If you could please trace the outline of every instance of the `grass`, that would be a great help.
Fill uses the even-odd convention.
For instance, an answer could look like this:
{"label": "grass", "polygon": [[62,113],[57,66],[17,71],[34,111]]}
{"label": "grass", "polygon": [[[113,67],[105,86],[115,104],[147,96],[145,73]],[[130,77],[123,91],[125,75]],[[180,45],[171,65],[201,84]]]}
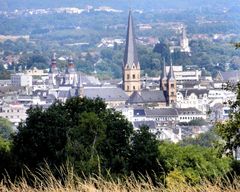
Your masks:
{"label": "grass", "polygon": [[[167,187],[161,186],[163,185],[155,186],[153,185],[150,179],[143,179],[137,180],[134,176],[116,180],[110,179],[107,180],[99,176],[91,177],[83,179],[74,175],[72,169],[61,169],[60,172],[64,179],[58,179],[53,176],[52,172],[47,169],[40,169],[37,173],[33,174],[28,170],[22,175],[29,175],[27,176],[23,176],[19,179],[14,182],[10,182],[10,181],[6,176],[0,183],[0,192],[62,192],[124,192],[240,192],[240,178],[236,178],[230,185],[230,181],[226,181],[227,184],[223,185],[222,182],[217,182],[213,184],[207,181],[202,182],[202,184],[195,186],[191,186],[186,183],[178,183],[172,184]],[[27,181],[30,177],[33,184],[29,185]]]}

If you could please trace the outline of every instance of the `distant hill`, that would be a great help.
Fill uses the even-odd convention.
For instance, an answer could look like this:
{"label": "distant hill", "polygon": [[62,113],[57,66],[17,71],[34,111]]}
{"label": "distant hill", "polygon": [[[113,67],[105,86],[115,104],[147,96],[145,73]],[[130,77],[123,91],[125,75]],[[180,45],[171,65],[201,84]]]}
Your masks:
{"label": "distant hill", "polygon": [[39,1],[33,0],[0,0],[0,10],[12,10],[16,9],[35,8],[42,8],[67,7],[73,7],[71,6],[82,7],[87,5],[100,6],[110,6],[116,8],[126,9],[130,7],[137,9],[146,9],[151,10],[149,9],[171,8],[192,8],[207,7],[205,6],[212,7],[231,7],[236,5],[240,5],[239,0],[230,0],[232,1],[226,0],[132,0],[130,4],[128,0],[43,0]]}

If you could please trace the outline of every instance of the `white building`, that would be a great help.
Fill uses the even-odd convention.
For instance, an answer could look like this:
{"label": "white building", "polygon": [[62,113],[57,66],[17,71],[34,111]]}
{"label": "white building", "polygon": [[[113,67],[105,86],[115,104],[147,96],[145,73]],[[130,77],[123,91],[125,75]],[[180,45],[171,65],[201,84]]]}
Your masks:
{"label": "white building", "polygon": [[8,119],[8,120],[16,125],[17,125],[22,121],[24,121],[27,117],[26,110],[28,109],[22,104],[16,103],[12,104],[8,104],[4,103],[4,104],[0,106],[0,117],[2,117]]}
{"label": "white building", "polygon": [[12,86],[21,87],[32,87],[32,76],[27,74],[21,73],[15,73],[17,74],[12,74],[11,77],[11,84]]}
{"label": "white building", "polygon": [[[183,71],[183,67],[181,66],[173,66],[173,69],[175,77],[177,81],[177,83],[180,83],[192,81],[199,81],[201,77],[201,73],[202,74],[200,70],[191,70]],[[170,69],[170,66],[166,66],[166,71],[167,75]]]}
{"label": "white building", "polygon": [[204,114],[206,114],[208,112],[209,108],[209,101],[210,103],[208,96],[209,91],[206,89],[186,89],[184,90],[179,90],[177,93],[177,100],[176,104],[178,108],[188,108],[192,107],[197,109],[203,113]]}

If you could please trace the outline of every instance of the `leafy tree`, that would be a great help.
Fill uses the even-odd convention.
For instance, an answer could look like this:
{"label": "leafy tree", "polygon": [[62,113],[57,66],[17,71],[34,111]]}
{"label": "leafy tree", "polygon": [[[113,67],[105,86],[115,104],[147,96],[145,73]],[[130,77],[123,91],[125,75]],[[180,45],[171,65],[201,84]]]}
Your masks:
{"label": "leafy tree", "polygon": [[11,146],[11,142],[7,140],[2,138],[0,134],[0,178],[2,177],[1,173],[6,173],[5,170],[7,170],[10,166],[11,168],[11,152],[10,154]]}
{"label": "leafy tree", "polygon": [[130,156],[132,155],[130,154],[131,148],[131,139],[133,132],[133,127],[131,123],[127,120],[125,118],[121,113],[117,112],[112,113],[112,111],[108,109],[102,118],[106,124],[106,138],[103,146],[102,149],[105,159],[104,164],[105,169],[109,169],[113,173],[122,173],[120,174],[127,173],[129,170],[129,161],[131,161]]}
{"label": "leafy tree", "polygon": [[159,42],[161,43],[156,44],[153,50],[153,52],[155,52],[161,54],[162,57],[165,58],[167,63],[170,63],[170,55],[171,55],[169,47],[167,44],[168,43],[163,42]]}
{"label": "leafy tree", "polygon": [[41,165],[46,161],[51,167],[60,165],[69,162],[74,166],[76,172],[80,174],[98,173],[101,169],[104,171],[109,170],[113,173],[123,173],[128,172],[129,168],[130,146],[130,141],[133,131],[132,125],[119,113],[111,109],[107,109],[105,103],[99,98],[93,100],[85,98],[73,98],[66,101],[66,103],[57,102],[46,110],[38,107],[32,108],[27,112],[28,116],[27,120],[18,127],[19,132],[13,137],[13,153],[17,158],[19,165],[25,164],[31,169],[35,168]]}
{"label": "leafy tree", "polygon": [[133,172],[137,174],[138,173],[145,175],[146,171],[152,178],[155,172],[155,174],[160,174],[161,168],[158,160],[159,154],[158,148],[159,144],[159,143],[156,139],[155,135],[149,132],[149,128],[145,126],[141,126],[139,130],[135,132],[133,137],[132,140],[131,147],[132,145],[130,163],[130,168]]}
{"label": "leafy tree", "polygon": [[25,122],[19,125],[17,134],[13,138],[13,154],[16,156],[18,163],[27,165],[30,169],[35,168],[40,165],[45,161],[50,165],[60,165],[66,157],[65,158],[64,148],[67,142],[66,125],[67,127],[68,121],[64,113],[63,107],[61,103],[57,103],[45,111],[41,107],[31,108],[27,111],[28,117]]}
{"label": "leafy tree", "polygon": [[216,124],[215,129],[216,133],[225,141],[223,149],[223,152],[231,156],[233,155],[233,150],[236,150],[239,146],[240,148],[240,130],[239,126],[240,120],[240,113],[239,109],[240,103],[240,83],[237,83],[237,85],[231,88],[236,91],[237,96],[236,101],[232,102],[231,100],[231,112],[229,116],[229,120],[223,123],[220,123],[220,122]]}
{"label": "leafy tree", "polygon": [[196,138],[189,138],[183,139],[180,143],[181,146],[193,145],[197,145],[203,147],[210,147],[208,148],[216,146],[217,142],[218,144],[219,137],[215,134],[213,130],[211,130],[204,133],[199,134]]}
{"label": "leafy tree", "polygon": [[173,173],[171,172],[180,171],[182,176],[183,175],[187,183],[196,184],[201,182],[203,178],[213,181],[222,177],[231,170],[230,166],[231,162],[229,158],[219,158],[217,150],[210,148],[203,147],[197,146],[188,146],[182,147],[178,145],[164,142],[159,147],[160,156],[163,163],[162,163],[164,170],[167,175]]}
{"label": "leafy tree", "polygon": [[13,128],[13,124],[11,122],[4,118],[0,117],[0,137],[4,138],[5,139],[9,139],[10,135],[14,132]]}

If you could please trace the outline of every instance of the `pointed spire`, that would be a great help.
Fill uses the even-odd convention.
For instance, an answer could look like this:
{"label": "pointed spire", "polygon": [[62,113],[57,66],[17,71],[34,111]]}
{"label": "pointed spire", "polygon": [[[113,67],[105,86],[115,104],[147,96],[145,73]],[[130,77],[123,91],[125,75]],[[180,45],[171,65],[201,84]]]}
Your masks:
{"label": "pointed spire", "polygon": [[168,75],[168,80],[175,80],[175,77],[173,69],[172,58],[170,60],[170,67]]}
{"label": "pointed spire", "polygon": [[129,12],[128,25],[126,41],[125,51],[124,56],[124,68],[130,68],[130,69],[134,67],[135,65],[135,68],[140,68],[137,52],[136,44],[136,40],[133,21],[132,15],[132,11],[130,10]]}
{"label": "pointed spire", "polygon": [[164,57],[163,60],[163,65],[162,70],[161,79],[163,80],[167,79],[166,68],[166,62]]}

